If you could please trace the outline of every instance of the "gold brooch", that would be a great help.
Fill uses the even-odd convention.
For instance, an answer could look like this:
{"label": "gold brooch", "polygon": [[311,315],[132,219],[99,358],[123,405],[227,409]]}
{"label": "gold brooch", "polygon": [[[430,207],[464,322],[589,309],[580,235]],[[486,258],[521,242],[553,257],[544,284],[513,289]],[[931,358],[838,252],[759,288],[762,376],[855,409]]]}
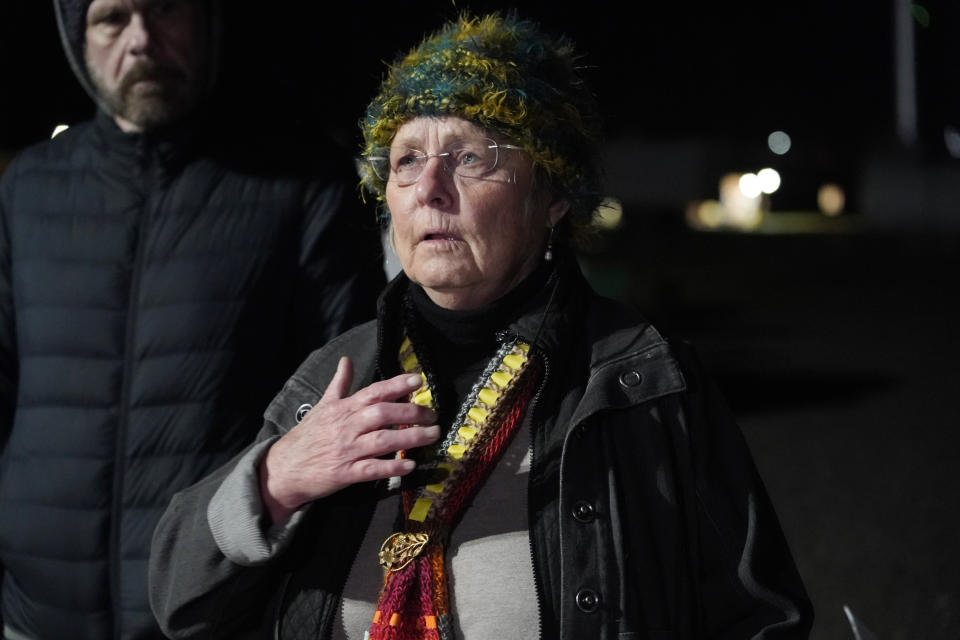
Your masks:
{"label": "gold brooch", "polygon": [[398,571],[406,567],[422,550],[429,540],[429,535],[425,533],[394,533],[385,540],[378,554],[379,564],[384,567],[386,571]]}

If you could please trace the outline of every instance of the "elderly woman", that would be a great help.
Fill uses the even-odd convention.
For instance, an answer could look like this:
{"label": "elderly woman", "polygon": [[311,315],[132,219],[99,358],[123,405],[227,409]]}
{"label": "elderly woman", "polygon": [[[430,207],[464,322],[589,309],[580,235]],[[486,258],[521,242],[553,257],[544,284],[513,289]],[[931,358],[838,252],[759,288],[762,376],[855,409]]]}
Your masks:
{"label": "elderly woman", "polygon": [[378,320],[335,339],[304,362],[268,408],[258,441],[232,463],[175,498],[155,534],[150,593],[157,617],[171,638],[357,638],[800,638],[810,631],[811,609],[784,538],[741,435],[716,393],[681,346],[669,344],[642,318],[592,293],[566,245],[587,226],[599,201],[596,108],[568,44],[547,37],[530,23],[494,15],[450,23],[393,66],[364,118],[364,184],[381,200],[403,271],[381,296]]}

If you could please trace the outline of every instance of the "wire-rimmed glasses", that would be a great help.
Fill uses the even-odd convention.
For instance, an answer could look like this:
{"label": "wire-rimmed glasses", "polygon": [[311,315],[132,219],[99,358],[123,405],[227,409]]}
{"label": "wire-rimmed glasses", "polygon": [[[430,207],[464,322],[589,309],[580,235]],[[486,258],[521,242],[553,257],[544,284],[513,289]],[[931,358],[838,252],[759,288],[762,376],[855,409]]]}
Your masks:
{"label": "wire-rimmed glasses", "polygon": [[442,152],[430,153],[407,147],[398,147],[389,149],[389,153],[376,153],[364,157],[374,172],[381,180],[394,182],[399,186],[407,186],[419,180],[430,158],[439,158],[447,174],[468,178],[483,178],[489,176],[498,166],[501,156],[501,149],[522,150],[522,148],[514,145],[499,143],[489,138],[460,139]]}

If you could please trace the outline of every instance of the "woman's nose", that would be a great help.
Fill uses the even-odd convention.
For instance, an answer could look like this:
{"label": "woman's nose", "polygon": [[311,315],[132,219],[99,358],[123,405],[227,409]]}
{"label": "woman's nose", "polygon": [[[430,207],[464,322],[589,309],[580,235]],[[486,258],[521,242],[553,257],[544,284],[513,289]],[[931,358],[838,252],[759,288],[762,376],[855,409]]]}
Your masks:
{"label": "woman's nose", "polygon": [[420,203],[442,208],[450,204],[453,200],[452,190],[453,186],[452,174],[445,168],[445,156],[432,156],[426,158],[422,173],[416,183],[417,198]]}

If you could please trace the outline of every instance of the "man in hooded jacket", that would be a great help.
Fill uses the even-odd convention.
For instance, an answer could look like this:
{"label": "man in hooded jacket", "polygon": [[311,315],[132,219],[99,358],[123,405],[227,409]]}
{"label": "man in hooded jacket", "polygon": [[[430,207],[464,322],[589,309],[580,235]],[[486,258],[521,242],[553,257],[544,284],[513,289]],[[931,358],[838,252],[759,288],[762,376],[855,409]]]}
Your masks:
{"label": "man in hooded jacket", "polygon": [[[94,119],[21,153],[0,180],[0,606],[5,640],[161,638],[147,603],[146,570],[151,534],[171,495],[221,466],[251,439],[260,425],[260,412],[296,364],[331,337],[372,315],[383,275],[377,231],[355,208],[352,167],[329,149],[311,148],[310,167],[281,167],[273,154],[266,172],[213,133],[206,111],[217,51],[218,18],[214,0],[56,0],[61,36],[76,75],[101,108]],[[246,136],[238,147],[264,158],[253,140]]]}

